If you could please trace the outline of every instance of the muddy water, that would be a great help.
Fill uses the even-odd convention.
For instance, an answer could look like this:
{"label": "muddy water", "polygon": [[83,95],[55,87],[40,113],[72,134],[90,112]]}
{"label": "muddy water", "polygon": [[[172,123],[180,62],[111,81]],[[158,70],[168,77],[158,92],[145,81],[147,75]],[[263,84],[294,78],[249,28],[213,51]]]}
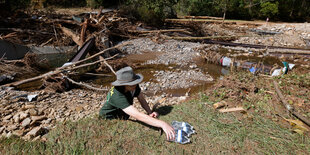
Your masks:
{"label": "muddy water", "polygon": [[[217,80],[222,76],[229,73],[226,69],[218,65],[207,63],[204,59],[200,58],[202,59],[196,59],[195,62],[198,67],[199,68],[205,73],[206,73],[212,76],[214,80],[215,81],[209,82],[199,81],[200,85],[195,86],[184,89],[174,89],[166,90],[167,93],[172,95],[173,96],[182,96],[186,94],[186,93],[193,94],[201,92],[206,90],[212,86],[215,82]],[[223,71],[224,69],[225,71]]]}
{"label": "muddy water", "polygon": [[[144,82],[150,82],[157,83],[156,78],[152,75],[157,71],[172,71],[180,67],[176,65],[152,64],[142,64],[148,60],[156,59],[155,58],[162,53],[159,52],[146,52],[142,54],[134,54],[126,56],[123,60],[128,64],[134,64],[135,72],[144,75]],[[191,87],[184,89],[168,89],[156,94],[165,93],[169,94],[172,96],[183,96],[188,92],[191,94],[206,90],[207,89],[214,84],[215,81],[209,82],[202,81],[198,81],[199,85]],[[195,60],[197,67],[201,69],[205,73],[210,75],[216,80],[222,75],[228,73],[226,72],[222,73],[224,68],[220,66],[214,64],[210,64],[206,63],[204,59],[200,58]],[[103,73],[107,76],[99,76],[81,75],[80,79],[87,82],[91,82],[98,85],[106,86],[110,87],[112,82],[116,80],[116,78],[113,73]],[[42,82],[40,80],[29,83],[20,86],[19,89],[28,91],[32,91],[37,89],[41,86]],[[51,57],[58,60],[53,63],[54,67],[58,67],[62,65],[70,56],[66,55],[66,56],[61,55],[56,57]],[[187,68],[181,68],[184,69],[189,69]],[[150,95],[155,95],[153,94],[147,94]]]}
{"label": "muddy water", "polygon": [[[154,59],[162,53],[156,52],[146,52],[148,53],[127,55],[124,61],[129,64],[134,64],[135,68],[135,72],[138,73],[142,74],[144,76],[144,80],[142,81],[147,82],[158,83],[156,79],[153,75],[156,71],[172,71],[179,68],[180,69],[189,69],[187,68],[180,68],[180,67],[176,65],[150,64],[142,64],[148,60],[150,60]],[[191,94],[203,91],[207,89],[215,83],[215,81],[210,82],[200,81],[196,81],[200,83],[199,84],[199,85],[183,89],[169,89],[162,91],[157,92],[156,94],[166,93],[172,96],[182,96],[186,94],[188,92]],[[219,78],[221,75],[229,73],[225,70],[224,72],[222,67],[214,64],[210,64],[206,63],[204,59],[200,58],[199,58],[195,60],[195,64],[205,73],[211,75],[215,80]],[[107,77],[97,77],[91,81],[94,82],[92,83],[99,84],[105,86],[110,86],[110,83],[116,80],[115,76],[111,74],[108,74],[111,76]],[[155,95],[153,94],[146,94],[149,95]]]}

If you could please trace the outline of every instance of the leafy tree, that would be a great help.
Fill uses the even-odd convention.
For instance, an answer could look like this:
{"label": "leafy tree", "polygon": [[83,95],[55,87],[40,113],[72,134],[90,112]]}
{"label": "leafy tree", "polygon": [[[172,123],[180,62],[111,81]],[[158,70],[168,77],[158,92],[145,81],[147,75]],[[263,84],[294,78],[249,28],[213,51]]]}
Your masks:
{"label": "leafy tree", "polygon": [[141,20],[142,20],[151,24],[160,24],[165,18],[170,17],[174,15],[173,9],[172,9],[175,4],[176,4],[176,0],[128,0],[127,3],[130,7],[126,9],[128,9]]}
{"label": "leafy tree", "polygon": [[260,7],[261,5],[260,14],[261,12],[260,16],[263,17],[272,17],[278,14],[278,7],[279,3],[278,2],[274,3],[268,2],[264,2],[266,3],[261,3]]}

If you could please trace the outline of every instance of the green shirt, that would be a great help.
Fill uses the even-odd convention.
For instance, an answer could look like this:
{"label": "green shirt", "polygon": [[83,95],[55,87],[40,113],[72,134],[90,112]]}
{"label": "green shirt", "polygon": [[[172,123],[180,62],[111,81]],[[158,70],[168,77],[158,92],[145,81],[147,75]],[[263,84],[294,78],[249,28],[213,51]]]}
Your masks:
{"label": "green shirt", "polygon": [[138,96],[139,95],[141,90],[139,86],[137,84],[136,90],[133,92],[125,92],[125,90],[124,86],[113,86],[110,90],[107,96],[107,99],[103,106],[100,110],[99,115],[101,118],[112,119],[117,118],[124,119],[128,119],[129,117],[122,109],[126,108],[131,105],[133,104],[133,98]]}

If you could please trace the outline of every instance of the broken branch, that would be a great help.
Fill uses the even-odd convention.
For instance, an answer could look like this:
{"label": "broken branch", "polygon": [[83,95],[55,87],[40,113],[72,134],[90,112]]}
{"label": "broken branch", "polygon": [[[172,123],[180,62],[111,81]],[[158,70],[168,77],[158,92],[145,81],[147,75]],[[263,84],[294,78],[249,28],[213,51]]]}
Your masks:
{"label": "broken branch", "polygon": [[83,43],[81,42],[80,38],[76,33],[69,29],[65,27],[63,27],[60,25],[59,25],[62,31],[68,36],[72,38],[72,39],[77,45],[82,46]]}
{"label": "broken branch", "polygon": [[[126,45],[130,44],[132,42],[126,42],[128,43],[123,43],[115,46],[113,47],[108,48],[104,50],[102,50],[102,51],[95,54],[82,60],[75,62],[69,65],[58,68],[58,70],[63,70],[63,69],[71,67],[78,64],[94,58],[97,56],[98,56],[106,52],[107,51],[114,49],[119,48]],[[106,58],[107,61],[109,58]]]}
{"label": "broken branch", "polygon": [[106,91],[109,89],[102,89],[90,86],[90,85],[85,84],[81,82],[77,82],[68,77],[63,75],[64,79],[65,78],[72,83],[79,86],[87,88],[92,90],[101,91]]}
{"label": "broken branch", "polygon": [[294,111],[294,108],[288,103],[287,102],[284,97],[280,90],[277,82],[275,81],[273,81],[274,85],[275,88],[278,95],[280,99],[282,104],[284,105],[289,112],[297,118],[299,119],[304,123],[310,127],[310,121],[306,118]]}

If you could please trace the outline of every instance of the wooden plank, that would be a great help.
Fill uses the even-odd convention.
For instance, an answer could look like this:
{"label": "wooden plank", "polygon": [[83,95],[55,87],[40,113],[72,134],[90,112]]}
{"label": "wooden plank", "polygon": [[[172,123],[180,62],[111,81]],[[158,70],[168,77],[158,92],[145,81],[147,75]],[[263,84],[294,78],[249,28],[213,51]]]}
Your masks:
{"label": "wooden plank", "polygon": [[236,107],[236,108],[222,109],[221,109],[218,111],[222,113],[231,112],[240,112],[238,111],[243,112],[246,110],[242,107]]}

